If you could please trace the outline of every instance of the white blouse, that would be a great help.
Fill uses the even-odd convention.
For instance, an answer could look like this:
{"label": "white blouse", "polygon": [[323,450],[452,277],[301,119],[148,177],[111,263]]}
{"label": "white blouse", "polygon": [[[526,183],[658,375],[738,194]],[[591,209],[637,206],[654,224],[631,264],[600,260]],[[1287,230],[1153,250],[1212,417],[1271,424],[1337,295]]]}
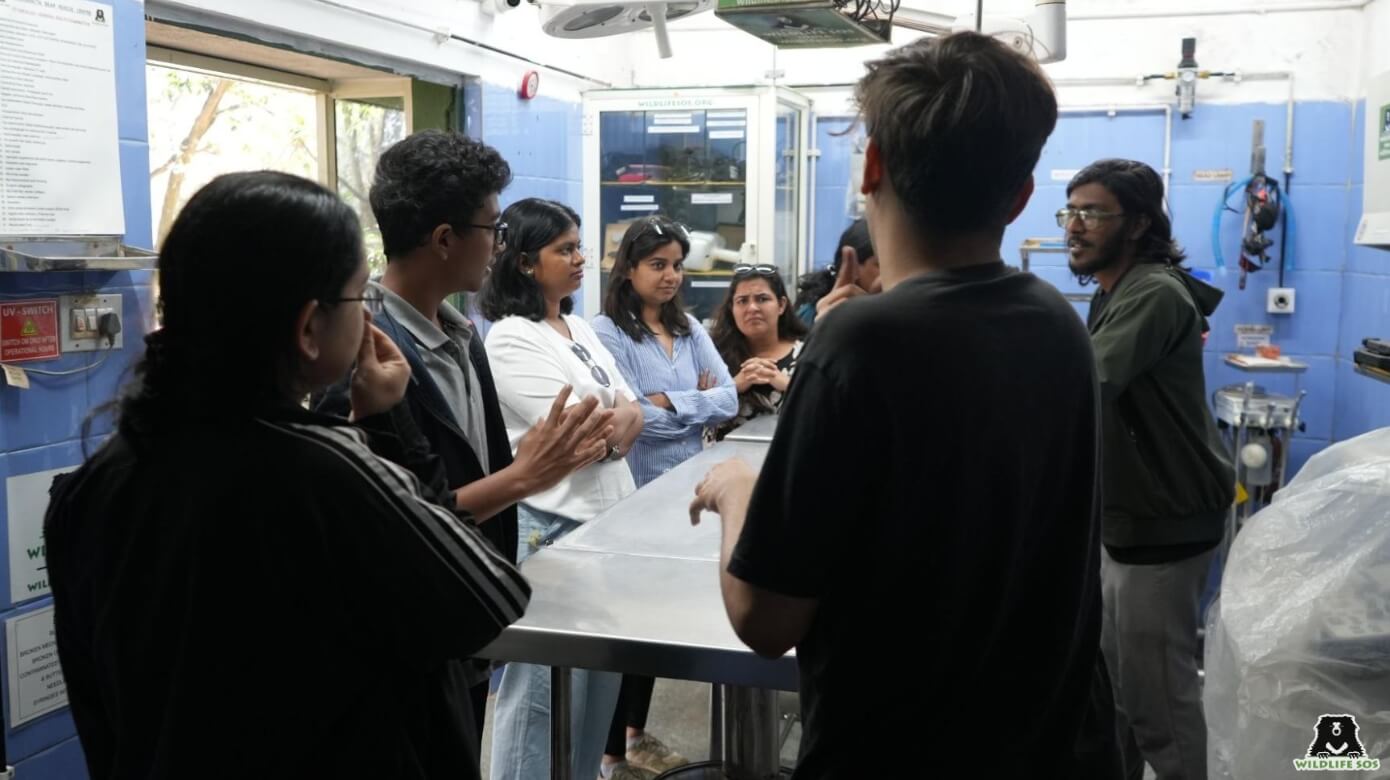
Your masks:
{"label": "white blouse", "polygon": [[[546,417],[559,391],[567,384],[574,388],[567,404],[573,405],[588,397],[598,397],[601,408],[613,408],[619,403],[636,399],[617,367],[616,362],[587,322],[570,314],[562,316],[574,339],[570,341],[545,322],[536,322],[521,316],[509,316],[493,324],[487,335],[485,344],[512,450],[535,423]],[[580,522],[591,519],[637,490],[626,460],[592,464],[571,475],[551,489],[525,499],[526,505]],[[578,352],[587,353],[587,362]]]}

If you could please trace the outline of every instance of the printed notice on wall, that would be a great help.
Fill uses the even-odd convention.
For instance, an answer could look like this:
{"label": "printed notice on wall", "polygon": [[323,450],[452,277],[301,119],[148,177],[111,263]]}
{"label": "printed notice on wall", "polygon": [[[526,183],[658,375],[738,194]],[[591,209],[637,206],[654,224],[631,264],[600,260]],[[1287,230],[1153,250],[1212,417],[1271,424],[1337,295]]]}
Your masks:
{"label": "printed notice on wall", "polygon": [[691,200],[692,205],[725,205],[732,204],[734,199],[734,193],[730,192],[723,192],[719,193],[692,193]]}
{"label": "printed notice on wall", "polygon": [[49,607],[6,620],[10,717],[9,727],[13,728],[47,713],[68,706],[66,684],[61,670],[56,646],[53,607]]}
{"label": "printed notice on wall", "polygon": [[0,0],[0,236],[119,235],[125,232],[120,177],[111,6],[83,0]]}
{"label": "printed notice on wall", "polygon": [[1203,183],[1231,183],[1234,179],[1234,170],[1227,168],[1222,169],[1200,169],[1194,170],[1193,177],[1194,182]]}
{"label": "printed notice on wall", "polygon": [[49,491],[53,478],[74,468],[63,468],[8,477],[6,481],[11,602],[19,603],[48,594],[51,589],[47,578],[46,547],[43,532],[43,520],[49,501]]}
{"label": "printed notice on wall", "polygon": [[1261,324],[1237,324],[1234,329],[1237,341],[1237,347],[1241,349],[1247,349],[1262,346],[1268,346],[1271,342],[1273,326]]}

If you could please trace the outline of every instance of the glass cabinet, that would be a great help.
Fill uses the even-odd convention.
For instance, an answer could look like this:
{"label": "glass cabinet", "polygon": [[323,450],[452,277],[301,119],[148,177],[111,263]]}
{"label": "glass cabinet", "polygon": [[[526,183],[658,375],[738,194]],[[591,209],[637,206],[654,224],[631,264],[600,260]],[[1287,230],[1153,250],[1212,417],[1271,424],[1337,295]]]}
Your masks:
{"label": "glass cabinet", "polygon": [[776,264],[791,289],[804,262],[806,238],[805,144],[810,114],[810,101],[791,91],[769,87],[710,90],[611,90],[586,93],[584,123],[584,243],[590,248],[583,297],[585,316],[597,315],[621,238],[631,223],[658,213],[686,226],[692,240],[682,294],[686,307],[700,320],[709,320],[724,297],[735,263]]}

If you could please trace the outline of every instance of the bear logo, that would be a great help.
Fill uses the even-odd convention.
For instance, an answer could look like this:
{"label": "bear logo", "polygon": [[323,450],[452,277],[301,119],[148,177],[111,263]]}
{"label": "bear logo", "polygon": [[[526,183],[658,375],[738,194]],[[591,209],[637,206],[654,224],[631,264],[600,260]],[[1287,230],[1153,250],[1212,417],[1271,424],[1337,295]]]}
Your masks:
{"label": "bear logo", "polygon": [[1349,714],[1323,714],[1319,719],[1315,727],[1315,736],[1308,749],[1307,758],[1362,758],[1366,751],[1359,738],[1359,727],[1354,716]]}

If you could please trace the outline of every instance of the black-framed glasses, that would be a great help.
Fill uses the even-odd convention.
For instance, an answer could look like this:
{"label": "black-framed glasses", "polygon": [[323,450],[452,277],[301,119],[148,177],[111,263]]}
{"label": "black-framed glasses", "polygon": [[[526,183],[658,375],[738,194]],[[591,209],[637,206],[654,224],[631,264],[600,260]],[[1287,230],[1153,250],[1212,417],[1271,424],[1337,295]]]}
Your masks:
{"label": "black-framed glasses", "polygon": [[1123,213],[1108,212],[1096,209],[1075,209],[1065,206],[1056,213],[1057,225],[1062,228],[1067,228],[1075,219],[1080,219],[1084,227],[1089,230],[1097,228],[1106,220],[1124,216]]}
{"label": "black-framed glasses", "polygon": [[591,355],[586,348],[576,342],[572,342],[570,345],[572,352],[583,362],[587,365],[595,381],[605,388],[611,387],[611,379],[605,370],[594,362]]}
{"label": "black-framed glasses", "polygon": [[352,302],[360,302],[366,310],[374,316],[382,313],[384,306],[384,295],[381,290],[370,286],[363,292],[363,296],[320,299],[321,304],[336,304]]}
{"label": "black-framed glasses", "polygon": [[778,274],[778,270],[776,266],[764,264],[737,264],[733,266],[733,273],[736,278],[741,278],[756,274],[760,276],[771,277]]}
{"label": "black-framed glasses", "polygon": [[509,224],[500,221],[490,225],[470,223],[463,223],[458,227],[469,227],[493,231],[495,244],[499,247],[503,247],[507,244],[509,236]]}

